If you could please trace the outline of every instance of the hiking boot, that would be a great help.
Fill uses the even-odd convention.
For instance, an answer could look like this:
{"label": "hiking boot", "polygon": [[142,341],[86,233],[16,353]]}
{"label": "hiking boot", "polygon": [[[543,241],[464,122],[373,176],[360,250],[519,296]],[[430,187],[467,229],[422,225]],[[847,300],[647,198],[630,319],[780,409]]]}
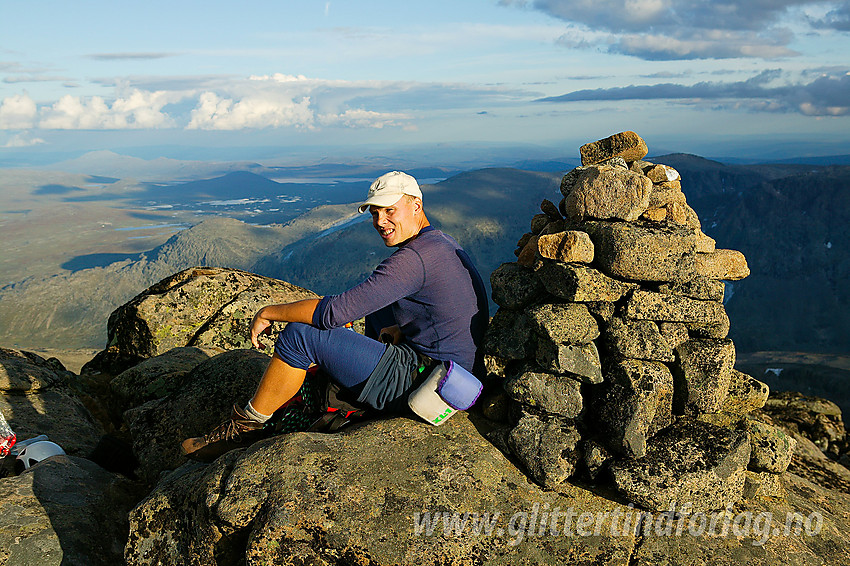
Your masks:
{"label": "hiking boot", "polygon": [[252,419],[238,406],[234,405],[229,419],[204,436],[191,438],[184,440],[181,445],[183,453],[190,459],[203,462],[211,462],[221,455],[233,449],[246,447],[270,434],[264,430],[265,425]]}

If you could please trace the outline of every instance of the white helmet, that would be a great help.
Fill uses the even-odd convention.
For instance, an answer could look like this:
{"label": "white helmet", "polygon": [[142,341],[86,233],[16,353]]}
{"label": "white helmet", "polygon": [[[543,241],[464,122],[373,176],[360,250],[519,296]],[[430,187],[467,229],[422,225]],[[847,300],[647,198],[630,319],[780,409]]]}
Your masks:
{"label": "white helmet", "polygon": [[64,451],[60,446],[53,442],[45,440],[32,443],[24,447],[17,456],[15,466],[16,472],[20,473],[31,468],[35,464],[52,456],[61,455],[65,455]]}

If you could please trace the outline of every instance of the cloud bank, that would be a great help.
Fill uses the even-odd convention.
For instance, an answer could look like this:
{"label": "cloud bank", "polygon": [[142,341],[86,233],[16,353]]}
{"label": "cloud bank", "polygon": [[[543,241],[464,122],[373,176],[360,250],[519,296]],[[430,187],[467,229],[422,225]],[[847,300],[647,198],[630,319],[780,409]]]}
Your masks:
{"label": "cloud bank", "polygon": [[[753,57],[770,59],[797,55],[789,46],[795,37],[792,28],[808,27],[809,31],[822,30],[850,31],[850,2],[810,0],[776,0],[743,2],[739,0],[583,0],[500,0],[501,5],[537,10],[579,27],[560,37],[558,42],[568,47],[599,45],[610,51],[649,60],[713,59]],[[596,33],[597,37],[587,37],[588,32]],[[604,38],[598,37],[600,31],[607,34]]]}
{"label": "cloud bank", "polygon": [[[414,129],[417,116],[422,112],[435,109],[480,107],[484,103],[503,104],[518,100],[527,101],[532,97],[530,92],[499,87],[393,81],[351,81],[316,79],[298,75],[273,74],[237,79],[227,77],[177,78],[161,81],[147,77],[140,80],[109,81],[118,94],[112,101],[99,96],[82,97],[69,94],[52,103],[38,104],[26,93],[10,96],[0,102],[0,130],[54,129],[59,130],[104,130],[178,128],[190,130],[230,130],[280,128],[311,130],[329,127],[361,129],[403,128]],[[137,85],[160,86],[166,83],[176,89],[148,90]]]}
{"label": "cloud bank", "polygon": [[702,82],[691,85],[667,83],[648,85],[632,85],[624,87],[578,90],[560,96],[541,98],[538,102],[561,103],[583,101],[649,100],[728,101],[737,106],[743,105],[753,110],[779,112],[796,112],[810,116],[850,116],[850,69],[827,71],[808,83],[774,84],[783,76],[780,70],[765,71],[747,80],[735,82]]}

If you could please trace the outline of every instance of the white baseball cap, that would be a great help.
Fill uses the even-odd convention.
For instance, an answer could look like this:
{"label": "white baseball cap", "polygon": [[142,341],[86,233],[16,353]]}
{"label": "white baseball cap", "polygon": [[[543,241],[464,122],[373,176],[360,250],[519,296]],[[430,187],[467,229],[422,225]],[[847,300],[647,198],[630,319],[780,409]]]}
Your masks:
{"label": "white baseball cap", "polygon": [[366,211],[370,205],[381,207],[387,207],[395,203],[404,195],[409,195],[415,197],[422,198],[422,192],[415,178],[405,173],[398,171],[393,171],[383,175],[374,181],[370,187],[367,195],[367,199],[359,206],[359,212],[362,213]]}

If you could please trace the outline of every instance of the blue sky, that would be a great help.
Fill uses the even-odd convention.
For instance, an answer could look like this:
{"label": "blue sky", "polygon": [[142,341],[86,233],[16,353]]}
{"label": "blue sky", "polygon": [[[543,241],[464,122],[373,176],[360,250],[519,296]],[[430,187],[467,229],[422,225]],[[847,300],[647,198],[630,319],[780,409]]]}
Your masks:
{"label": "blue sky", "polygon": [[348,150],[474,144],[528,144],[575,156],[579,144],[627,129],[639,132],[654,150],[726,155],[777,151],[791,154],[850,154],[850,2],[655,0],[480,0],[416,2],[270,1],[220,2],[215,0],[130,3],[95,1],[3,2],[0,6],[0,153],[88,150],[168,146],[164,155],[178,147],[309,147],[319,154],[328,146]]}

